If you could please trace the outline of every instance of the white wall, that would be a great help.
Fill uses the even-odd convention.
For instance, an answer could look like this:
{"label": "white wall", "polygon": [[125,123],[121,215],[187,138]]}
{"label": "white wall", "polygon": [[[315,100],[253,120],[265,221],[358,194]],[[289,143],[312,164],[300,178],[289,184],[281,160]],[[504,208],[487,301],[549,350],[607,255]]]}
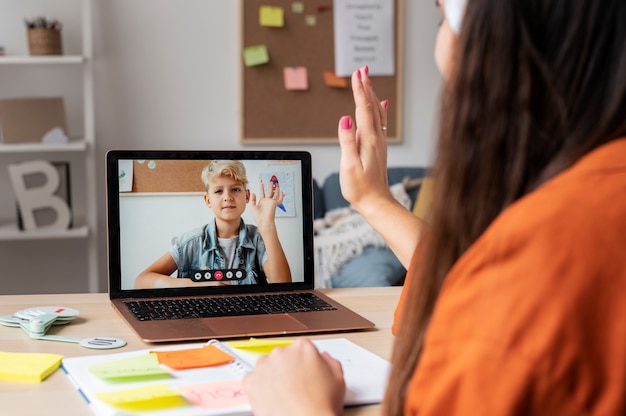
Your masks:
{"label": "white wall", "polygon": [[[101,250],[101,290],[106,291],[106,263],[103,158],[108,149],[151,148],[156,149],[171,148],[190,149],[203,148],[235,149],[244,148],[239,142],[239,102],[238,67],[240,62],[238,0],[95,0],[94,14],[96,129],[100,195],[99,206]],[[404,100],[403,143],[390,146],[389,165],[425,165],[430,161],[440,78],[433,61],[433,45],[440,16],[432,1],[405,0],[404,61]],[[337,145],[309,145],[305,146],[279,146],[286,149],[307,150],[312,153],[314,178],[321,180],[338,168],[340,153]],[[55,16],[70,18],[76,5],[70,0],[47,2],[62,10]],[[20,275],[23,269],[0,252],[3,274]],[[4,7],[14,7],[23,0],[0,0],[0,16]],[[28,262],[27,250],[10,248],[10,257],[21,256]],[[64,279],[66,270],[50,270],[52,281]],[[69,38],[72,33],[69,28],[63,42],[77,50],[79,43]],[[87,270],[81,259],[76,259],[75,270]],[[63,284],[57,291],[67,290],[72,284]],[[0,27],[0,44],[4,43],[2,37],[5,30]],[[68,22],[67,28],[77,27]],[[48,262],[58,261],[56,257]]]}

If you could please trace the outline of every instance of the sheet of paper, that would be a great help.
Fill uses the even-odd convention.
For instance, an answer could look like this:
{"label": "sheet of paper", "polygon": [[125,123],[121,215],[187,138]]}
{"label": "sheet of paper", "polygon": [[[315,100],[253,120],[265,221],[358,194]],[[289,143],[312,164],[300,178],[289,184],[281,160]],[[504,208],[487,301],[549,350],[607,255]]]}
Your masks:
{"label": "sheet of paper", "polygon": [[284,27],[284,10],[282,7],[268,6],[261,6],[259,10],[259,22],[261,26],[272,27]]}
{"label": "sheet of paper", "polygon": [[177,407],[187,406],[190,404],[182,397],[180,392],[172,390],[167,384],[157,384],[148,386],[121,390],[101,393],[96,394],[97,397],[106,403],[118,409],[129,412],[142,412],[167,409]]}
{"label": "sheet of paper", "polygon": [[243,391],[242,379],[233,380],[207,383],[183,386],[180,389],[186,399],[202,409],[227,409],[237,407],[244,407],[250,404]]}
{"label": "sheet of paper", "polygon": [[0,380],[31,382],[40,382],[57,369],[61,364],[63,356],[55,354],[37,353],[28,353],[0,352]]}
{"label": "sheet of paper", "polygon": [[270,62],[269,54],[266,45],[255,45],[253,46],[249,46],[244,48],[243,53],[244,62],[245,66],[255,66],[264,64]]}
{"label": "sheet of paper", "polygon": [[130,358],[89,365],[88,369],[94,376],[110,381],[116,381],[120,382],[132,379],[132,381],[148,380],[156,378],[170,378],[170,373],[160,366],[156,355],[152,354],[144,354],[139,356]]}
{"label": "sheet of paper", "polygon": [[159,351],[153,352],[157,357],[159,363],[166,365],[171,368],[177,370],[181,370],[206,367],[223,365],[232,361],[233,357],[212,345],[208,345],[201,348],[186,349],[171,351]]}
{"label": "sheet of paper", "polygon": [[308,90],[309,87],[308,82],[308,72],[306,67],[299,66],[301,67],[284,67],[284,85],[286,90]]}
{"label": "sheet of paper", "polygon": [[119,160],[118,170],[119,192],[131,192],[133,183],[133,160]]}
{"label": "sheet of paper", "polygon": [[368,66],[370,76],[391,76],[395,74],[394,31],[394,0],[334,0],[334,27],[335,73],[339,76],[348,76],[357,69],[366,65]]}

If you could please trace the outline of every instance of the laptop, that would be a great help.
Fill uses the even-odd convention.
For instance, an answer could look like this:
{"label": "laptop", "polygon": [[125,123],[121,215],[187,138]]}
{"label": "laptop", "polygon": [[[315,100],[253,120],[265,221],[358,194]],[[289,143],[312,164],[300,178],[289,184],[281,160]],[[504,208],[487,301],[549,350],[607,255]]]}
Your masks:
{"label": "laptop", "polygon": [[[372,329],[374,324],[314,288],[312,173],[310,153],[297,151],[154,151],[112,150],[106,156],[109,294],[112,305],[145,342],[161,342]],[[205,201],[207,190],[201,174],[212,161],[220,161],[211,166],[243,166],[250,200],[261,202],[261,186],[266,200],[276,189],[285,196],[274,201],[274,234],[267,235],[267,245],[256,223],[250,202],[238,211],[240,227],[236,235],[224,240],[217,234],[216,217],[222,220],[223,212],[213,208],[218,204]],[[268,241],[276,237],[285,256],[276,256],[276,240]],[[220,186],[233,193],[241,190],[220,182]],[[272,270],[268,266],[270,260],[284,267]],[[231,249],[229,256],[221,247],[229,242]]]}

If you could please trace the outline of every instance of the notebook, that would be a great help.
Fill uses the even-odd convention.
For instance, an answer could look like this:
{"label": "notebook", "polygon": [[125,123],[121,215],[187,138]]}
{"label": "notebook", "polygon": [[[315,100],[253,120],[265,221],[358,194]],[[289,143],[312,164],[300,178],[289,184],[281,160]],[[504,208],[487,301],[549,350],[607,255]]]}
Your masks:
{"label": "notebook", "polygon": [[[198,415],[251,414],[251,409],[242,387],[243,375],[252,369],[260,356],[259,352],[272,348],[275,341],[256,343],[252,340],[230,342],[211,340],[207,343],[178,345],[103,355],[64,358],[62,368],[71,379],[97,415],[137,414],[142,415],[174,415],[187,416]],[[389,362],[344,338],[332,338],[313,341],[318,350],[327,352],[342,363],[346,388],[344,403],[348,406],[380,403],[383,397],[390,367]]]}
{"label": "notebook", "polygon": [[[106,158],[109,294],[113,306],[145,342],[157,342],[355,330],[373,328],[374,324],[314,288],[312,177],[310,153],[297,151],[141,151],[118,150],[108,152]],[[243,165],[248,182],[245,207],[235,201],[241,190],[222,176],[210,178],[214,185],[209,198],[201,172],[213,161],[220,161],[219,168]],[[263,205],[273,192],[283,196],[272,203],[274,233],[261,233],[253,212],[253,205]],[[219,227],[239,221],[239,233],[226,241],[220,239]],[[269,260],[284,267],[271,269]],[[290,305],[293,297],[299,298],[299,304]],[[230,198],[226,204],[217,196]],[[223,248],[231,246],[230,255]],[[284,307],[283,311],[275,310],[275,306]],[[255,216],[263,221],[267,216]],[[156,272],[147,277],[146,271]]]}

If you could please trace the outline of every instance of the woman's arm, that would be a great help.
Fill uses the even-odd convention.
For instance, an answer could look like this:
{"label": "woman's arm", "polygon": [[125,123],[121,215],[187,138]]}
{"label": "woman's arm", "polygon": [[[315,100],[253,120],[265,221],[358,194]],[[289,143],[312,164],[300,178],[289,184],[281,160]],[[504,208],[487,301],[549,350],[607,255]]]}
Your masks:
{"label": "woman's arm", "polygon": [[355,106],[355,116],[354,120],[349,116],[342,117],[339,123],[338,134],[341,148],[340,183],[343,196],[384,239],[403,265],[407,268],[419,240],[424,223],[394,199],[389,190],[387,175],[387,154],[386,131],[388,100],[380,102],[374,91],[371,80],[368,75],[367,66],[354,72],[351,79]]}

